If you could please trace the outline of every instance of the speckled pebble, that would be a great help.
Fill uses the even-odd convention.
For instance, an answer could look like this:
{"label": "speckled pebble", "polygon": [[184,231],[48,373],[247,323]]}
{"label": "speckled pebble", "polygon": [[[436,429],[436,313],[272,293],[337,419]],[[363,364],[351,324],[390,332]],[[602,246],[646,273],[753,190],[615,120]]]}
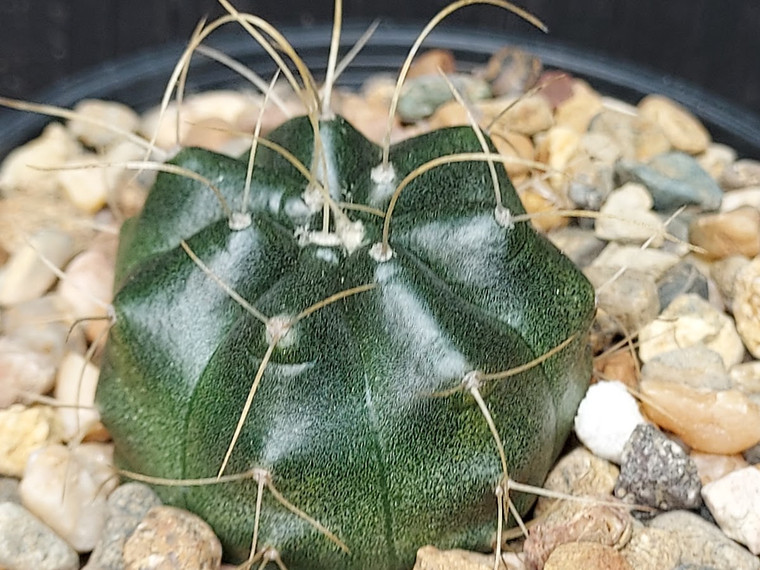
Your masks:
{"label": "speckled pebble", "polygon": [[651,506],[661,510],[690,509],[698,507],[701,503],[701,484],[695,464],[680,446],[651,425],[638,425],[623,449],[620,475],[614,490],[615,495],[630,503]]}
{"label": "speckled pebble", "polygon": [[77,570],[79,566],[79,556],[67,543],[20,505],[10,502],[0,503],[0,568],[11,570]]}
{"label": "speckled pebble", "polygon": [[151,508],[126,541],[124,546],[123,555],[126,570],[182,570],[188,568],[200,570],[218,570],[221,564],[222,547],[209,525],[196,516],[188,512],[174,507],[158,506]]}
{"label": "speckled pebble", "polygon": [[621,183],[632,181],[642,184],[647,187],[654,201],[654,209],[658,211],[672,211],[684,205],[696,205],[706,211],[717,210],[721,204],[723,192],[716,182],[702,169],[697,161],[689,155],[679,152],[673,152],[656,156],[646,164],[621,159],[617,164],[616,171]]}

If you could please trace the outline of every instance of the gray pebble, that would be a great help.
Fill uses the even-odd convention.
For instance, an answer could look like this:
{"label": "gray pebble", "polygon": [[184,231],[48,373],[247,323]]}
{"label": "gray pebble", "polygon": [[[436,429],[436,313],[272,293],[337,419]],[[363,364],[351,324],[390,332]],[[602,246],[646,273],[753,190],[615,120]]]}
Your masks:
{"label": "gray pebble", "polygon": [[151,488],[141,483],[132,482],[122,485],[112,492],[108,499],[108,516],[104,530],[98,543],[93,551],[85,570],[123,570],[125,566],[122,555],[124,543],[152,507],[162,505],[161,501]]}
{"label": "gray pebble", "polygon": [[709,296],[707,278],[692,264],[686,261],[682,261],[668,270],[657,282],[658,295],[660,304],[660,311],[664,310],[670,303],[674,299],[681,294],[690,293],[695,293],[707,301]]}
{"label": "gray pebble", "polygon": [[705,389],[713,391],[727,390],[731,388],[731,380],[727,372],[721,355],[700,343],[690,346],[661,353],[648,360],[643,366],[641,372],[642,381],[672,382],[700,390]]}
{"label": "gray pebble", "polygon": [[745,460],[752,465],[760,464],[760,443],[759,443],[742,452],[742,454]]}
{"label": "gray pebble", "polygon": [[18,479],[10,477],[0,477],[0,503],[9,502],[21,504],[20,496],[18,491],[19,483]]}
{"label": "gray pebble", "polygon": [[645,185],[652,196],[655,211],[672,211],[684,205],[696,205],[707,211],[716,210],[720,207],[723,192],[719,186],[692,156],[679,152],[672,152],[655,156],[649,163],[644,164],[628,160],[620,160],[616,165],[616,173],[621,184],[632,181]]}
{"label": "gray pebble", "polygon": [[[411,79],[406,82],[398,104],[398,114],[403,121],[410,122],[427,117],[433,114],[440,105],[454,98],[447,82],[442,76],[436,74],[416,77]],[[449,75],[448,78],[459,93],[464,97],[465,101],[476,101],[490,97],[491,93],[489,85],[483,80],[466,75]]]}
{"label": "gray pebble", "polygon": [[20,505],[10,502],[0,503],[0,568],[7,570],[77,570],[79,566],[79,556],[65,541]]}
{"label": "gray pebble", "polygon": [[697,564],[680,564],[672,570],[720,570],[713,566],[709,566]]}
{"label": "gray pebble", "polygon": [[701,484],[695,463],[680,446],[651,425],[644,424],[637,426],[623,449],[620,474],[614,492],[617,497],[622,498],[627,502],[651,506],[662,510],[683,509],[695,509],[701,504]]}
{"label": "gray pebble", "polygon": [[593,229],[583,229],[571,226],[569,226],[552,231],[547,236],[553,244],[575,263],[578,267],[584,267],[588,265],[599,255],[606,245],[606,242],[597,238],[594,233]]}

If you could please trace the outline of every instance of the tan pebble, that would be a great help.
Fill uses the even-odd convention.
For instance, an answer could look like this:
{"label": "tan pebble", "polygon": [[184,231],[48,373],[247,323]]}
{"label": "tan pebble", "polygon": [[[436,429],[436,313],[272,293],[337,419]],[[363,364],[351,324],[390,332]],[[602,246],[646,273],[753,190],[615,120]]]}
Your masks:
{"label": "tan pebble", "polygon": [[652,247],[658,247],[663,243],[664,224],[656,214],[651,211],[653,200],[644,186],[634,183],[628,183],[610,193],[600,211],[601,217],[595,221],[595,233],[598,238],[609,241],[619,241],[625,243],[643,243],[650,239]]}
{"label": "tan pebble", "polygon": [[539,148],[539,156],[544,156],[544,160],[551,170],[549,181],[553,188],[561,190],[567,186],[568,180],[568,171],[571,161],[580,147],[580,135],[568,128],[558,126],[550,129]]}
{"label": "tan pebble", "polygon": [[705,250],[704,255],[710,259],[720,259],[734,255],[741,255],[752,258],[760,252],[760,211],[753,207],[746,206],[732,211],[713,214],[702,215],[694,219],[689,228],[689,236],[692,244]]}
{"label": "tan pebble", "polygon": [[109,326],[108,316],[114,281],[115,247],[107,243],[104,247],[92,247],[74,257],[65,268],[64,277],[60,282],[57,289],[59,297],[69,307],[72,320],[89,319],[82,323],[88,340],[93,341],[103,334]]}
{"label": "tan pebble", "polygon": [[754,186],[760,186],[760,161],[751,159],[741,159],[734,162],[725,168],[721,176],[720,185],[727,190],[738,189]]}
{"label": "tan pebble", "polygon": [[634,122],[635,134],[635,158],[640,162],[646,162],[659,154],[667,152],[671,149],[671,141],[660,126],[652,120],[640,116],[636,118]]}
{"label": "tan pebble", "polygon": [[415,58],[407,74],[407,79],[426,75],[437,74],[441,72],[447,74],[456,72],[456,61],[454,55],[450,50],[438,49],[433,49],[425,52]]}
{"label": "tan pebble", "polygon": [[86,214],[93,214],[105,206],[108,197],[109,187],[104,169],[99,167],[93,168],[83,166],[91,164],[98,164],[101,160],[94,153],[77,158],[75,162],[67,165],[73,167],[58,171],[57,176],[58,183],[69,202],[82,212]]}
{"label": "tan pebble", "polygon": [[587,570],[633,570],[631,566],[621,554],[612,547],[590,542],[580,542],[562,544],[555,549],[545,563],[544,570],[576,570],[580,568]]}
{"label": "tan pebble", "polygon": [[99,368],[85,359],[82,355],[71,352],[64,357],[59,368],[56,382],[55,395],[56,401],[65,406],[58,409],[64,441],[70,441],[82,438],[98,425],[100,417],[94,403],[95,393],[98,384]]}
{"label": "tan pebble", "polygon": [[737,329],[746,347],[755,358],[760,358],[760,257],[759,255],[737,273],[733,306]]}
{"label": "tan pebble", "polygon": [[668,251],[647,248],[643,249],[637,246],[619,244],[612,241],[590,265],[597,267],[601,267],[634,269],[644,273],[657,280],[669,269],[678,263],[680,259],[678,255]]}
{"label": "tan pebble", "polygon": [[659,125],[675,149],[692,154],[698,154],[706,150],[711,141],[710,135],[698,119],[680,105],[665,97],[658,95],[649,95],[640,101],[638,107],[641,116],[651,120]]}
{"label": "tan pebble", "polygon": [[54,384],[56,363],[49,355],[33,349],[16,339],[0,335],[0,409],[5,408],[17,402],[28,401],[28,396],[41,395],[50,391]]}
{"label": "tan pebble", "polygon": [[585,133],[581,138],[581,148],[592,160],[608,164],[613,163],[622,156],[622,151],[611,137],[603,133],[595,132]]}
{"label": "tan pebble", "polygon": [[368,104],[375,105],[383,105],[388,109],[396,88],[396,75],[373,74],[362,84],[361,91],[361,95]]}
{"label": "tan pebble", "polygon": [[729,376],[733,387],[751,395],[754,394],[760,394],[760,359],[742,363],[733,366],[729,371]]}
{"label": "tan pebble", "polygon": [[641,380],[640,389],[642,397],[642,409],[651,420],[661,427],[678,435],[687,445],[696,450],[715,454],[733,454],[746,450],[760,441],[760,406],[754,403],[745,395],[737,390],[712,391],[695,389],[678,383],[649,380]]}
{"label": "tan pebble", "polygon": [[[586,448],[579,446],[560,459],[550,472],[544,484],[546,490],[570,495],[611,496],[617,479],[619,475],[619,468],[610,462],[595,456]],[[539,497],[535,510],[535,515],[540,516],[553,512],[556,500],[543,497]],[[567,501],[561,503],[563,507],[568,508],[574,505],[577,511],[582,507],[582,503]]]}
{"label": "tan pebble", "polygon": [[531,166],[526,161],[533,161],[535,157],[535,150],[531,139],[527,136],[516,133],[491,132],[491,138],[493,143],[499,153],[503,156],[511,158],[515,160],[505,163],[505,167],[508,174],[516,185],[515,178],[530,172]]}
{"label": "tan pebble", "polygon": [[528,214],[540,214],[531,219],[532,225],[538,230],[542,232],[547,232],[551,230],[567,226],[569,219],[564,216],[549,213],[558,209],[559,207],[541,194],[533,190],[527,190],[520,193],[520,198]]}
{"label": "tan pebble", "polygon": [[734,149],[726,145],[718,143],[711,143],[706,150],[697,157],[698,164],[716,181],[720,181],[725,169],[736,160],[737,154]]}
{"label": "tan pebble", "polygon": [[293,101],[287,100],[283,102],[283,108],[269,101],[262,116],[260,110],[263,99],[260,103],[246,108],[240,113],[232,124],[235,130],[252,134],[255,130],[259,117],[261,117],[260,135],[264,136],[285,122],[292,117],[298,116],[303,114],[303,105],[298,101]]}
{"label": "tan pebble", "polygon": [[672,350],[680,349],[700,343],[721,355],[726,369],[741,361],[744,356],[744,347],[732,319],[695,294],[684,294],[675,298],[661,314],[658,318],[639,331],[639,355],[642,361],[646,362],[659,354]]}
{"label": "tan pebble", "polygon": [[221,544],[208,524],[195,515],[177,508],[166,506],[152,507],[124,544],[123,559],[126,570],[179,570],[190,568],[201,570],[216,570],[220,568],[222,552]]}
{"label": "tan pebble", "polygon": [[739,255],[735,255],[716,261],[710,265],[710,275],[717,287],[722,300],[727,307],[732,310],[735,293],[736,278],[740,270],[751,262],[746,257]]}
{"label": "tan pebble", "polygon": [[[417,557],[413,570],[448,570],[452,569],[463,570],[492,570],[494,565],[493,556],[461,550],[439,550],[433,546],[429,545],[421,548],[417,551]],[[508,570],[512,570],[512,566],[507,566]]]}
{"label": "tan pebble", "polygon": [[693,451],[689,454],[697,468],[702,485],[704,485],[721,478],[731,472],[748,466],[749,465],[742,455],[738,454],[730,455],[722,455]]}
{"label": "tan pebble", "polygon": [[61,268],[74,252],[74,246],[73,241],[68,235],[56,230],[43,230],[32,236],[24,246],[13,254],[0,275],[0,305],[11,305],[34,299],[40,296],[51,287],[58,277],[48,264]]}
{"label": "tan pebble", "polygon": [[[243,139],[235,133],[235,129],[233,125],[222,119],[217,117],[209,117],[193,122],[182,138],[182,146],[203,148],[209,150],[222,153],[232,141]],[[242,141],[241,152],[248,146],[250,146],[250,136],[248,141]]]}
{"label": "tan pebble", "polygon": [[123,104],[116,102],[91,99],[87,99],[79,102],[72,110],[79,116],[70,120],[67,125],[71,133],[85,144],[95,148],[101,148],[123,139],[123,135],[88,121],[87,118],[95,120],[125,132],[130,133],[135,131],[139,124],[139,116],[130,108]]}
{"label": "tan pebble", "polygon": [[633,568],[637,570],[655,570],[672,569],[677,566],[681,557],[681,548],[677,537],[672,533],[666,530],[645,527],[637,524],[633,529],[632,535],[630,540],[621,553]]}
{"label": "tan pebble", "polygon": [[[518,99],[510,98],[502,98],[479,102],[476,107],[482,111],[484,123],[488,124],[498,116],[494,127],[502,131],[511,131],[530,136],[549,129],[554,123],[551,107],[545,98],[534,95]],[[508,107],[508,111],[501,113]]]}
{"label": "tan pebble", "polygon": [[720,211],[727,212],[743,207],[750,207],[760,211],[760,186],[753,186],[740,189],[725,191],[721,204]]}
{"label": "tan pebble", "polygon": [[[454,99],[439,106],[433,114],[428,120],[431,129],[437,129],[454,126],[471,125],[467,109]],[[387,110],[386,112],[386,122],[387,120]]]}
{"label": "tan pebble", "polygon": [[[381,102],[371,103],[364,101],[361,97],[354,94],[343,94],[339,99],[339,110],[342,116],[348,121],[367,138],[377,144],[381,144],[386,133],[388,117],[388,106]],[[394,126],[398,125],[398,121],[394,119]]]}
{"label": "tan pebble", "polygon": [[112,208],[124,219],[132,217],[138,214],[142,209],[146,200],[148,191],[145,187],[136,181],[129,181],[120,185],[115,191],[113,198]]}
{"label": "tan pebble", "polygon": [[19,404],[15,404],[8,408],[0,411],[0,474],[15,477],[21,477],[31,454],[42,447],[61,441],[61,432],[56,411],[52,407],[42,406],[27,407]]}
{"label": "tan pebble", "polygon": [[20,191],[30,192],[39,197],[53,193],[57,190],[56,172],[51,170],[44,170],[34,167],[43,167],[60,166],[81,152],[81,147],[64,127],[58,123],[50,123],[43,131],[39,137],[12,151],[5,159],[0,167],[0,187],[6,197],[11,196]]}
{"label": "tan pebble", "polygon": [[628,159],[634,159],[636,155],[635,114],[629,114],[608,108],[604,108],[593,117],[589,125],[588,132],[604,135],[614,142],[615,146],[619,150],[621,157]]}
{"label": "tan pebble", "polygon": [[555,121],[557,125],[569,128],[580,134],[585,133],[593,117],[602,110],[602,100],[598,93],[595,91],[583,80],[575,79],[572,84],[572,96],[558,105],[555,110]]}
{"label": "tan pebble", "polygon": [[105,523],[107,512],[107,495],[119,484],[113,473],[112,460],[112,445],[85,443],[70,449],[62,445],[50,445],[36,451],[28,461],[19,489],[23,505],[64,539],[78,552],[88,552],[92,550],[99,538]]}
{"label": "tan pebble", "polygon": [[[627,335],[637,331],[657,317],[659,310],[659,302],[654,279],[645,273],[634,269],[629,269],[621,274],[614,268],[592,266],[584,269],[584,273],[596,290],[597,307],[604,316],[597,314],[597,325],[599,329]],[[611,322],[601,322],[603,318]]]}
{"label": "tan pebble", "polygon": [[630,349],[621,349],[615,352],[598,356],[594,360],[594,369],[597,376],[605,380],[618,380],[633,390],[638,390],[639,373],[635,357],[632,353]]}

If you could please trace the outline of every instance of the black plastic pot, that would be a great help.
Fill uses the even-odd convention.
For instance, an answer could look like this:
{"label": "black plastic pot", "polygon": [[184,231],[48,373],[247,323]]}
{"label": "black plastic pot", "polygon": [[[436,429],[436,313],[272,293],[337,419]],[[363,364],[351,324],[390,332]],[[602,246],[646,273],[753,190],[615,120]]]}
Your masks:
{"label": "black plastic pot", "polygon": [[[438,47],[452,49],[462,69],[485,63],[491,54],[506,44],[517,44],[541,57],[547,67],[559,68],[586,79],[601,92],[635,103],[647,93],[660,93],[682,103],[700,117],[716,140],[732,146],[743,156],[760,157],[760,116],[685,82],[602,56],[563,46],[540,34],[508,35],[472,29],[451,27],[432,33],[423,48]],[[121,101],[139,110],[144,110],[158,103],[172,69],[183,49],[183,43],[113,61],[59,83],[36,100],[68,108],[81,99],[91,97]],[[419,26],[386,25],[381,25],[367,46],[341,78],[338,84],[357,87],[371,74],[397,71],[419,31]],[[323,77],[327,60],[330,26],[285,29],[284,33],[317,77]],[[241,33],[219,33],[210,43],[267,78],[274,72],[274,65],[266,53],[249,37]],[[0,114],[0,157],[35,135],[49,119],[24,113],[6,111]],[[189,77],[188,92],[234,87],[245,83],[240,77],[226,68],[201,56],[195,56]],[[354,44],[367,26],[349,24],[344,27],[342,38],[343,53]]]}

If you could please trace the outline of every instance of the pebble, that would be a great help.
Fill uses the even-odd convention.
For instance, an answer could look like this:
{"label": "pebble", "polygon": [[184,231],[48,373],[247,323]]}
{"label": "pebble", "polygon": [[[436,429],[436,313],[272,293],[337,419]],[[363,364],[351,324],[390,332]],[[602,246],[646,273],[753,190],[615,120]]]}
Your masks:
{"label": "pebble", "polygon": [[637,570],[670,570],[675,568],[680,558],[680,543],[674,533],[655,528],[649,528],[639,523],[633,525],[631,538],[623,549],[621,553],[633,568]]}
{"label": "pebble", "polygon": [[82,439],[99,424],[100,417],[95,405],[94,401],[99,375],[99,368],[77,353],[68,352],[59,366],[55,391],[55,399],[64,406],[57,409],[59,417],[64,441],[78,441]]}
{"label": "pebble", "polygon": [[594,373],[596,377],[602,380],[616,380],[621,382],[630,390],[638,391],[639,373],[639,367],[632,347],[627,346],[610,353],[604,353],[594,358]]}
{"label": "pebble", "polygon": [[514,96],[519,96],[532,87],[541,75],[542,65],[541,59],[515,46],[508,45],[500,49],[491,56],[485,68],[482,72],[482,77],[490,82],[494,95],[498,97],[503,95]]}
{"label": "pebble", "polygon": [[[382,102],[367,102],[361,96],[354,94],[342,94],[336,101],[339,106],[341,115],[354,126],[366,137],[377,144],[381,144],[386,133],[389,108],[387,104]],[[434,117],[443,112],[443,107],[449,107],[452,101],[439,107]],[[454,106],[464,112],[466,121],[466,111],[454,100]],[[394,130],[400,124],[394,121]]]}
{"label": "pebble", "polygon": [[659,279],[665,272],[680,261],[679,256],[671,252],[648,248],[643,249],[636,246],[619,244],[611,241],[590,265],[592,267],[602,267],[619,269],[623,268],[636,270],[645,273],[655,280]]}
{"label": "pebble", "polygon": [[628,183],[610,193],[600,211],[604,216],[595,221],[595,230],[597,237],[603,240],[640,244],[652,238],[651,246],[659,247],[663,240],[662,235],[665,230],[663,222],[651,209],[653,205],[652,199],[644,186],[633,183]]}
{"label": "pebble", "polygon": [[401,120],[405,122],[411,122],[428,117],[433,114],[440,105],[455,98],[446,79],[451,82],[456,91],[461,94],[464,100],[468,102],[475,102],[491,96],[490,88],[486,82],[468,75],[460,74],[452,74],[445,78],[438,74],[420,76],[406,81],[398,102],[397,113]]}
{"label": "pebble", "polygon": [[84,570],[124,570],[123,550],[125,542],[152,507],[161,506],[161,501],[152,489],[144,484],[132,482],[120,486],[111,493],[107,500],[108,510],[106,522],[98,542],[95,546]]}
{"label": "pebble", "polygon": [[697,468],[703,488],[707,484],[719,479],[732,472],[749,466],[748,462],[740,454],[728,455],[711,454],[693,451],[689,454]]}
{"label": "pebble", "polygon": [[450,50],[440,49],[434,49],[426,51],[414,58],[407,74],[408,79],[426,75],[435,75],[441,72],[445,74],[450,74],[456,72],[456,61],[454,55]]}
{"label": "pebble", "polygon": [[684,205],[696,205],[707,211],[716,210],[720,207],[723,194],[722,190],[712,178],[704,171],[693,157],[681,152],[672,152],[658,155],[645,164],[628,160],[619,160],[616,167],[616,173],[621,183],[635,182],[645,185],[652,197],[655,211],[672,211]]}
{"label": "pebble", "polygon": [[24,343],[9,337],[1,336],[0,343],[0,410],[18,402],[26,402],[30,396],[47,393],[53,386],[55,377],[56,365],[47,354],[41,353],[29,347]]}
{"label": "pebble", "polygon": [[79,556],[68,544],[23,507],[11,502],[0,503],[0,567],[9,570],[77,570],[79,566]]}
{"label": "pebble", "polygon": [[658,529],[669,532],[675,537],[679,547],[679,563],[684,564],[691,564],[712,566],[718,569],[745,570],[756,570],[760,568],[760,560],[728,538],[715,526],[694,513],[680,510],[660,514],[648,523],[651,530]]}
{"label": "pebble", "polygon": [[588,126],[588,132],[603,135],[613,142],[614,146],[622,158],[634,160],[636,156],[636,140],[635,113],[631,114],[608,108],[604,108],[593,117]]}
{"label": "pebble", "polygon": [[720,180],[725,169],[733,163],[737,157],[736,151],[732,148],[723,144],[712,142],[705,151],[696,158],[702,168],[716,181]]}
{"label": "pebble", "polygon": [[[412,570],[493,570],[494,564],[493,556],[461,550],[439,550],[430,544],[418,549],[415,565]],[[522,570],[526,567],[518,559],[514,561],[520,565],[507,564],[507,570]]]}
{"label": "pebble", "polygon": [[725,390],[731,388],[731,381],[720,355],[701,344],[697,344],[681,349],[677,349],[659,354],[653,357],[642,366],[642,381],[674,382],[697,389],[704,388],[710,390]]}
{"label": "pebble", "polygon": [[48,264],[61,268],[74,253],[74,244],[72,238],[63,232],[51,229],[41,231],[31,237],[26,244],[12,255],[0,274],[0,305],[11,305],[34,299],[40,296],[51,287],[58,277]]}
{"label": "pebble", "polygon": [[750,395],[756,394],[760,394],[760,360],[755,360],[737,364],[729,370],[729,374],[732,387],[736,388]]}
{"label": "pebble", "polygon": [[19,480],[13,477],[0,477],[0,503],[11,502],[21,504],[21,500],[18,492]]}
{"label": "pebble", "polygon": [[756,358],[760,358],[760,255],[745,266],[737,273],[732,306],[737,330],[749,352]]}
{"label": "pebble", "polygon": [[135,132],[139,125],[139,117],[135,111],[123,104],[116,102],[91,99],[85,99],[75,105],[73,111],[79,116],[68,121],[68,129],[72,134],[89,147],[98,148],[105,147],[121,139],[123,137],[109,129],[95,125],[80,117],[85,117],[97,120],[127,132]]}
{"label": "pebble", "polygon": [[0,410],[0,474],[19,478],[23,473],[31,454],[42,447],[61,441],[61,430],[56,410],[50,407],[40,405],[28,408],[20,404],[15,404],[6,409]]}
{"label": "pebble", "polygon": [[726,192],[725,191],[720,211],[727,212],[743,207],[750,207],[756,209],[760,209],[760,186],[755,186]]}
{"label": "pebble", "polygon": [[727,308],[732,311],[735,295],[735,288],[738,274],[750,261],[745,256],[735,255],[716,261],[710,265],[710,275],[713,281],[716,285],[722,300]]}
{"label": "pebble", "polygon": [[149,509],[145,516],[125,542],[123,553],[125,570],[181,570],[187,568],[193,568],[199,570],[216,570],[221,566],[222,547],[209,525],[196,516],[188,512],[174,507],[164,506],[156,506]]}
{"label": "pebble", "polygon": [[77,167],[86,164],[98,164],[102,162],[95,153],[78,158],[71,168],[63,169],[57,172],[57,181],[68,201],[85,214],[93,214],[105,206],[109,195],[109,187],[105,177],[103,167]]}
{"label": "pebble", "polygon": [[634,333],[657,317],[659,310],[659,301],[654,280],[645,273],[631,268],[620,274],[616,268],[590,266],[584,269],[584,273],[596,290],[597,314],[594,331],[610,339],[616,334],[629,335]]}
{"label": "pebble", "polygon": [[[531,136],[547,130],[554,124],[554,120],[550,104],[545,98],[539,95],[534,95],[518,98],[502,97],[495,99],[481,102],[476,106],[483,114],[483,119],[487,125],[495,120],[492,128],[501,131],[509,131]],[[508,107],[508,111],[502,112]]]}
{"label": "pebble", "polygon": [[532,188],[528,188],[518,194],[525,209],[528,214],[543,214],[531,217],[531,223],[535,229],[543,233],[567,226],[569,222],[569,218],[558,214],[550,214],[558,209],[558,205],[553,201],[548,198],[542,193]]}
{"label": "pebble", "polygon": [[681,295],[691,293],[696,294],[707,300],[709,296],[708,281],[704,274],[692,263],[688,261],[681,261],[663,274],[657,282],[657,294],[659,299],[660,311],[664,310],[675,298]]}
{"label": "pebble", "polygon": [[694,388],[674,382],[652,381],[641,380],[640,387],[643,412],[656,424],[678,435],[687,445],[696,450],[711,453],[730,455],[741,452],[760,442],[760,407],[747,396],[738,390],[711,391]]}
{"label": "pebble", "polygon": [[571,160],[578,150],[580,143],[580,135],[570,128],[559,126],[554,126],[547,131],[543,137],[538,149],[538,158],[549,166],[549,181],[552,187],[559,190],[564,188],[567,184],[566,171]]}
{"label": "pebble", "polygon": [[619,477],[614,490],[615,495],[628,503],[650,506],[661,510],[690,509],[699,507],[702,501],[700,493],[701,484],[695,464],[683,449],[653,426],[641,423],[634,429],[622,452],[621,468]]}
{"label": "pebble", "polygon": [[544,570],[576,570],[581,567],[587,570],[634,570],[621,554],[612,547],[590,542],[579,542],[562,544],[554,550],[544,565]]}
{"label": "pebble", "polygon": [[28,509],[79,552],[88,552],[92,550],[99,538],[105,523],[107,507],[106,498],[117,483],[112,466],[112,446],[98,443],[84,443],[70,449],[62,445],[50,445],[40,449],[30,457],[23,475],[19,490],[24,506]]}
{"label": "pebble", "polygon": [[3,190],[4,197],[8,197],[28,192],[36,198],[43,196],[49,196],[57,191],[57,172],[52,170],[45,170],[32,167],[39,166],[64,165],[70,158],[77,156],[81,151],[80,146],[69,132],[59,123],[54,122],[46,126],[39,137],[17,148],[10,152],[0,166],[0,186]]}
{"label": "pebble", "polygon": [[744,206],[735,210],[697,217],[693,221],[690,226],[690,240],[692,244],[703,249],[703,255],[710,259],[721,259],[734,255],[742,255],[750,258],[754,257],[760,253],[760,210],[750,206]]}
{"label": "pebble", "polygon": [[702,492],[705,501],[717,523],[726,535],[747,546],[754,555],[760,554],[760,471],[757,467],[751,466],[733,472],[705,486]]}
{"label": "pebble", "polygon": [[562,70],[544,70],[538,80],[535,87],[540,95],[547,99],[555,113],[557,107],[572,97],[573,93],[573,78],[566,72]]}
{"label": "pebble", "polygon": [[631,434],[638,425],[646,422],[639,410],[637,402],[622,383],[617,381],[604,381],[591,385],[578,409],[574,422],[575,432],[581,442],[597,456],[615,463],[620,463],[624,447]]}
{"label": "pebble", "polygon": [[606,245],[604,241],[598,239],[595,235],[593,231],[584,229],[578,227],[568,226],[550,231],[547,236],[551,242],[575,263],[580,267],[586,267],[596,258]]}
{"label": "pebble", "polygon": [[721,186],[727,190],[746,188],[752,186],[760,186],[760,161],[752,159],[741,159],[734,162],[726,168],[724,170],[720,179]]}
{"label": "pebble", "polygon": [[744,356],[744,347],[732,319],[696,294],[690,293],[676,297],[658,317],[639,331],[639,356],[644,363],[661,353],[691,346],[700,343],[721,355],[726,369],[742,361]]}
{"label": "pebble", "polygon": [[593,117],[602,110],[602,98],[583,80],[575,79],[572,83],[572,92],[571,97],[558,104],[555,110],[555,120],[557,125],[569,128],[582,135],[587,131]]}
{"label": "pebble", "polygon": [[670,99],[660,95],[648,95],[641,100],[638,105],[640,116],[656,123],[662,130],[674,149],[691,154],[698,154],[706,151],[711,143],[711,139],[708,132],[698,119],[683,107]]}
{"label": "pebble", "polygon": [[529,173],[531,168],[526,162],[535,160],[535,150],[532,142],[530,138],[522,134],[509,132],[503,132],[496,130],[492,130],[490,134],[493,143],[499,153],[503,156],[514,159],[504,164],[507,173],[514,182],[515,178]]}

